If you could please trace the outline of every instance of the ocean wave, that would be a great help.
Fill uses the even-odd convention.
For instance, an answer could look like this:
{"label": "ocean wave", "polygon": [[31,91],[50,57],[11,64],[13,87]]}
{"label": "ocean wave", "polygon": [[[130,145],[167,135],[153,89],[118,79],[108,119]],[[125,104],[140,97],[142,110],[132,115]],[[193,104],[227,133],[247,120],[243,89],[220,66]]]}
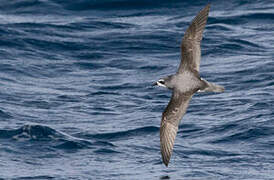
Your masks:
{"label": "ocean wave", "polygon": [[52,142],[49,144],[45,143],[45,146],[49,145],[53,148],[57,149],[72,150],[87,148],[88,148],[105,147],[105,148],[110,147],[110,148],[115,147],[112,143],[100,140],[87,139],[83,139],[69,135],[65,133],[44,125],[29,125],[29,124],[21,127],[17,129],[10,129],[12,130],[2,129],[0,131],[0,139],[11,139],[16,141],[14,142],[18,142],[27,141],[32,142],[35,146],[35,142]]}
{"label": "ocean wave", "polygon": [[241,141],[247,143],[254,142],[254,140],[264,138],[266,138],[273,135],[274,131],[273,128],[269,127],[259,126],[261,127],[240,128],[236,128],[238,129],[232,132],[234,133],[229,133],[215,140],[211,141],[211,143],[225,143],[223,144],[235,143]]}
{"label": "ocean wave", "polygon": [[11,138],[17,140],[23,139],[42,140],[51,140],[55,139],[64,138],[65,136],[65,135],[47,126],[39,125],[25,125],[17,129],[7,130],[0,130],[0,138]]}
{"label": "ocean wave", "polygon": [[[10,2],[10,1],[1,3],[1,9],[5,9],[5,11],[12,12],[18,14],[27,14],[35,11],[36,14],[52,13],[59,14],[66,13],[66,11],[85,11],[93,9],[100,10],[115,10],[115,9],[119,10],[140,9],[140,8],[145,9],[151,9],[159,7],[164,7],[167,3],[163,0],[152,1],[154,0],[103,0],[99,1],[95,0],[81,0],[77,1],[51,0],[44,1],[26,0],[18,0]],[[177,0],[172,3],[179,3],[182,1]],[[60,11],[56,11],[57,8]]]}
{"label": "ocean wave", "polygon": [[13,118],[11,117],[13,116],[8,113],[2,110],[0,110],[0,118],[6,119],[7,118]]}
{"label": "ocean wave", "polygon": [[101,140],[110,140],[114,141],[123,139],[131,137],[142,136],[144,136],[148,134],[155,133],[159,131],[159,128],[154,126],[149,126],[145,127],[142,127],[130,130],[125,131],[121,131],[109,133],[91,134],[84,134],[80,133],[76,136],[88,138],[93,138]]}
{"label": "ocean wave", "polygon": [[161,1],[159,0],[155,1],[151,0],[131,0],[133,1],[127,0],[105,0],[99,1],[93,0],[89,1],[85,0],[80,0],[82,1],[60,1],[64,8],[69,10],[78,11],[88,10],[92,9],[103,10],[117,9],[122,10],[134,9],[139,8],[147,8],[145,9],[151,8],[155,8],[155,6],[162,4],[164,4],[165,1]]}
{"label": "ocean wave", "polygon": [[42,179],[55,179],[55,177],[53,176],[48,175],[42,176],[44,175],[38,176],[22,176],[18,175],[18,177],[14,178],[11,179],[16,180],[27,180]]}

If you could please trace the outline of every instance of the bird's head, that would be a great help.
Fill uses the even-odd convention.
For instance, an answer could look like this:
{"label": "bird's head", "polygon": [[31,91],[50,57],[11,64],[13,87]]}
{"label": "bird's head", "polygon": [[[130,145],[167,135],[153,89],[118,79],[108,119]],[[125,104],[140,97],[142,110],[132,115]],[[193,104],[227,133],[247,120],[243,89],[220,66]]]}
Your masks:
{"label": "bird's head", "polygon": [[166,87],[165,82],[165,80],[164,79],[160,79],[152,85],[157,86],[159,86]]}
{"label": "bird's head", "polygon": [[173,76],[167,76],[167,77],[159,79],[159,80],[152,85],[157,86],[161,86],[169,89],[173,89],[174,85],[173,87]]}

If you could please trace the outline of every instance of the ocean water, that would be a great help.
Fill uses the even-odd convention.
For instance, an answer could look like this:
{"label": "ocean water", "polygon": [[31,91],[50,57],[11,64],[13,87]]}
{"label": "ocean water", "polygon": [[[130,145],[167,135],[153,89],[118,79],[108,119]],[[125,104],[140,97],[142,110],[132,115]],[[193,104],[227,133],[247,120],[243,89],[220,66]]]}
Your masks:
{"label": "ocean water", "polygon": [[175,143],[173,154],[168,169],[161,161],[159,142],[159,127],[162,113],[169,100],[171,92],[161,88],[151,87],[152,83],[164,76],[176,72],[180,59],[180,42],[184,32],[192,20],[208,1],[120,0],[78,0],[15,0],[11,1],[0,1],[0,163],[0,179],[173,179],[274,179],[274,16],[274,1],[252,0],[211,1],[211,8],[202,43],[201,76],[207,80],[224,86],[226,91],[220,94],[206,93],[193,96],[186,114],[181,123]]}

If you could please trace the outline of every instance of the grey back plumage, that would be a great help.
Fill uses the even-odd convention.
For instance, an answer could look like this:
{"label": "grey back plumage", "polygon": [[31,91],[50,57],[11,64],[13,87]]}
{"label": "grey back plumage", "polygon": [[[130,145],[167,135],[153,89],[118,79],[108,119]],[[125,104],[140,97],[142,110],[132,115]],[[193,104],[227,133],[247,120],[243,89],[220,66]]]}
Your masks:
{"label": "grey back plumage", "polygon": [[[162,158],[165,165],[168,166],[171,156],[178,127],[183,115],[185,114],[190,100],[192,96],[201,86],[202,81],[199,76],[200,57],[201,55],[200,43],[202,39],[202,34],[205,27],[209,11],[210,5],[207,5],[204,9],[200,11],[198,15],[196,16],[187,30],[182,41],[181,48],[181,62],[177,74],[171,78],[171,85],[168,84],[168,88],[172,89],[173,93],[169,103],[162,115],[160,130],[160,142]],[[175,83],[172,83],[173,79]]]}

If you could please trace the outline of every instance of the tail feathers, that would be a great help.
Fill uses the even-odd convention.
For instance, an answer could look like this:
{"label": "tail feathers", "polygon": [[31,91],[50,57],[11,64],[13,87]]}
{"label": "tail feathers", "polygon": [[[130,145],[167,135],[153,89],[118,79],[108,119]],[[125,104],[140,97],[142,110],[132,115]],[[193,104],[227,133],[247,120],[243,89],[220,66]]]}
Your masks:
{"label": "tail feathers", "polygon": [[225,88],[223,86],[217,85],[213,83],[211,83],[203,79],[202,80],[205,84],[204,88],[199,90],[201,91],[199,92],[214,92],[219,93],[224,92]]}

